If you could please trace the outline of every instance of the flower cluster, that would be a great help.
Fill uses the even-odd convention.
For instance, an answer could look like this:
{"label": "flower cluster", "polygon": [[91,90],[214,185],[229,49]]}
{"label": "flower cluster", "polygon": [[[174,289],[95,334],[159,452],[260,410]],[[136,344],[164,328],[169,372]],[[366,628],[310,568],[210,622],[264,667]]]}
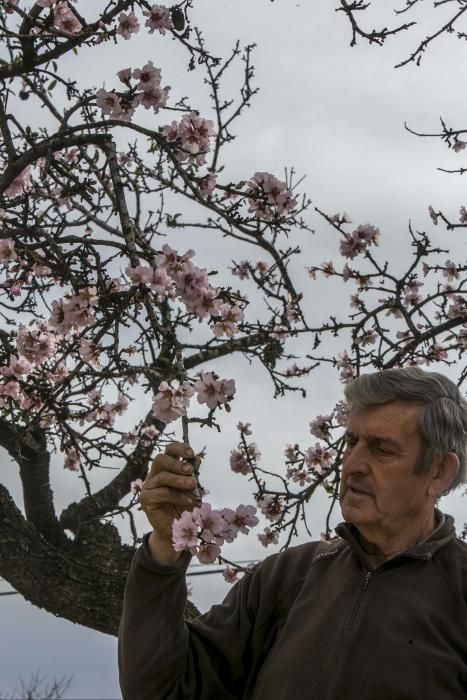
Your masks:
{"label": "flower cluster", "polygon": [[311,434],[320,439],[328,440],[330,433],[330,426],[332,415],[318,415],[309,425]]}
{"label": "flower cluster", "polygon": [[242,320],[244,315],[243,310],[238,303],[231,304],[222,302],[219,296],[219,290],[209,284],[208,271],[194,265],[191,260],[194,254],[194,250],[189,250],[182,255],[166,244],[162,248],[162,252],[154,258],[153,265],[141,265],[126,268],[126,272],[132,281],[139,284],[144,284],[155,292],[159,300],[176,297],[182,301],[189,312],[197,315],[199,319],[204,319],[209,315],[217,320],[213,326],[213,333],[218,337],[224,335],[231,337],[238,332],[237,323]]}
{"label": "flower cluster", "polygon": [[336,455],[336,451],[331,448],[324,447],[318,443],[302,452],[297,445],[287,445],[285,453],[287,467],[286,474],[287,478],[300,485],[302,487],[307,483],[311,482],[315,473],[321,474],[325,471],[330,468]]}
{"label": "flower cluster", "polygon": [[186,415],[192,396],[196,393],[199,404],[205,403],[211,410],[222,405],[226,406],[231,401],[235,393],[235,380],[231,379],[227,380],[220,379],[214,372],[202,372],[199,379],[192,385],[188,382],[181,382],[178,387],[173,387],[166,381],[161,382],[154,400],[152,410],[154,416],[163,422],[168,423]]}
{"label": "flower cluster", "polygon": [[82,24],[78,18],[74,13],[68,1],[64,0],[37,0],[36,4],[40,7],[44,8],[48,7],[53,8],[53,23],[55,28],[68,34],[73,34],[78,32],[82,29]]}
{"label": "flower cluster", "polygon": [[192,512],[184,511],[179,519],[174,520],[172,528],[172,538],[174,551],[189,551],[192,556],[196,556],[201,563],[208,564],[214,562],[216,558],[220,556],[220,548],[227,542],[232,543],[240,532],[248,534],[250,528],[258,524],[259,520],[255,515],[256,507],[240,505],[234,510],[227,508],[219,510],[214,510],[209,503],[204,503],[199,507],[195,507]]}
{"label": "flower cluster", "polygon": [[256,217],[264,221],[269,221],[283,217],[290,213],[295,209],[297,202],[292,193],[285,183],[279,180],[271,174],[266,172],[256,172],[248,183],[248,188],[246,193],[249,203],[249,211],[254,213]]}
{"label": "flower cluster", "polygon": [[232,450],[230,456],[230,466],[233,472],[245,475],[251,472],[251,469],[261,460],[261,453],[258,448],[256,443],[245,444],[240,445],[238,449]]}
{"label": "flower cluster", "polygon": [[257,499],[257,503],[263,515],[269,520],[273,522],[277,521],[281,516],[284,510],[284,503],[279,497],[266,494]]}
{"label": "flower cluster", "polygon": [[193,387],[187,382],[180,383],[178,387],[172,387],[164,380],[159,386],[158,391],[153,401],[152,412],[155,417],[165,423],[169,423],[187,414],[187,410],[190,404],[190,400],[194,393]]}
{"label": "flower cluster", "polygon": [[58,331],[63,333],[69,330],[87,326],[95,319],[91,308],[98,303],[97,287],[84,287],[77,295],[70,295],[64,299],[54,300],[52,303],[52,312],[49,321],[50,325]]}
{"label": "flower cluster", "polygon": [[153,5],[149,10],[143,13],[147,18],[145,24],[149,29],[149,33],[152,34],[157,29],[160,33],[164,35],[166,31],[173,28],[173,24],[170,11],[167,7],[159,5]]}
{"label": "flower cluster", "polygon": [[337,354],[337,360],[336,365],[341,369],[340,378],[343,383],[347,383],[353,379],[355,375],[355,369],[349,356],[346,350],[342,352]]}
{"label": "flower cluster", "polygon": [[199,166],[206,163],[206,155],[211,149],[210,140],[215,134],[214,125],[212,121],[198,116],[193,112],[184,116],[180,122],[174,121],[162,128],[162,133],[173,148],[175,157],[181,162],[188,161],[189,164]]}
{"label": "flower cluster", "polygon": [[19,196],[28,192],[32,188],[31,173],[31,166],[27,166],[10,184],[5,190],[4,195],[7,197],[14,197]]}
{"label": "flower cluster", "polygon": [[46,321],[39,321],[36,326],[27,328],[21,323],[18,329],[16,343],[18,353],[35,365],[41,364],[52,357],[54,355],[56,346],[56,333]]}
{"label": "flower cluster", "polygon": [[[120,120],[127,121],[131,120],[137,107],[141,105],[147,109],[152,108],[154,112],[158,113],[160,109],[166,106],[170,90],[170,86],[161,87],[161,70],[155,67],[151,60],[141,68],[135,69],[128,68],[120,70],[117,74],[120,80],[127,88],[126,92],[108,91],[102,88],[96,92],[96,105],[102,109],[103,113]],[[132,85],[132,80],[139,81]]]}
{"label": "flower cluster", "polygon": [[199,380],[194,385],[194,389],[197,393],[197,399],[200,404],[205,403],[211,410],[223,404],[227,404],[233,397],[235,393],[235,379],[222,380],[213,372],[201,372]]}
{"label": "flower cluster", "polygon": [[344,257],[353,259],[358,255],[366,251],[371,244],[378,245],[378,241],[380,236],[380,232],[378,228],[370,224],[366,224],[364,225],[360,225],[354,230],[352,234],[344,234],[340,244],[340,252]]}

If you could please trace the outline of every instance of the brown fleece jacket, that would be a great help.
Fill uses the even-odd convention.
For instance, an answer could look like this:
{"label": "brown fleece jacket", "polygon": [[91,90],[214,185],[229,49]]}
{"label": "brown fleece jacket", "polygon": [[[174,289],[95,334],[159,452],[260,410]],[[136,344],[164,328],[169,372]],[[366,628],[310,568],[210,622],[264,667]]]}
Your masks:
{"label": "brown fleece jacket", "polygon": [[311,542],[268,557],[231,589],[221,605],[216,605],[192,622],[184,623],[183,615],[186,599],[185,573],[191,557],[185,553],[173,568],[158,565],[149,552],[146,535],[133,560],[127,583],[119,637],[120,686],[125,700],[467,700],[467,545],[457,538],[451,517],[436,510],[437,528],[423,543],[397,555],[372,572],[355,527],[343,522],[336,528],[337,538],[330,542]]}

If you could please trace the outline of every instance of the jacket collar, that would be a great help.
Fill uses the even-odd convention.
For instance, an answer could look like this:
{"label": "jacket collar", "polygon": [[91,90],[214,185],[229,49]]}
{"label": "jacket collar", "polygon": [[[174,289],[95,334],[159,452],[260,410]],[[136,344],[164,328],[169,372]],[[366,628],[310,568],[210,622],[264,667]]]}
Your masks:
{"label": "jacket collar", "polygon": [[[434,508],[436,526],[434,531],[423,541],[406,550],[395,555],[388,561],[402,557],[410,557],[420,559],[430,559],[436,551],[455,538],[456,534],[453,517],[447,514],[443,514],[438,508]],[[368,564],[368,554],[361,545],[360,534],[356,526],[346,522],[341,522],[335,529],[336,534],[347,542],[349,546],[353,549],[361,561],[367,566]]]}

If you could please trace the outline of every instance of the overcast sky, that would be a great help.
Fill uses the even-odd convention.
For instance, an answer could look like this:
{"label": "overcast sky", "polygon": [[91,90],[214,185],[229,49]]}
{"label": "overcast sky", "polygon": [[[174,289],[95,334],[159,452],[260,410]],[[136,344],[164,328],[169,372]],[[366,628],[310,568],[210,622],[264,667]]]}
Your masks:
{"label": "overcast sky", "polygon": [[[404,131],[404,120],[417,131],[437,131],[441,115],[453,126],[463,126],[464,106],[457,76],[466,58],[467,47],[459,41],[442,39],[425,57],[421,67],[393,68],[415,45],[424,32],[408,32],[382,47],[349,47],[350,27],[341,13],[334,13],[334,3],[279,0],[195,0],[192,21],[203,29],[207,45],[216,53],[225,55],[238,37],[242,43],[258,43],[255,55],[256,81],[262,90],[237,125],[237,140],[225,150],[226,179],[247,178],[257,171],[269,171],[282,178],[284,166],[294,165],[298,175],[307,175],[303,186],[317,207],[328,212],[347,211],[356,223],[371,222],[382,229],[381,253],[402,267],[409,254],[408,223],[433,235],[434,241],[450,250],[451,259],[466,260],[465,230],[450,232],[434,228],[427,212],[429,203],[456,218],[460,204],[467,204],[462,178],[439,173],[436,168],[465,166],[464,156],[450,151],[436,139],[418,139]],[[287,442],[312,443],[307,424],[316,415],[330,410],[342,391],[334,376],[321,372],[310,379],[306,401],[293,395],[271,405],[272,390],[260,368],[249,368],[244,361],[223,360],[212,366],[221,376],[237,378],[237,399],[221,434],[194,434],[194,447],[208,446],[203,473],[212,503],[220,507],[250,502],[248,482],[226,468],[229,452],[235,445],[237,420],[251,421],[255,438],[270,468],[279,465]],[[0,692],[9,696],[19,673],[27,679],[36,669],[49,678],[74,675],[67,698],[120,698],[115,639],[80,627],[32,607],[18,596],[2,597],[2,653],[0,657]],[[186,57],[172,40],[141,31],[135,40],[101,48],[98,61],[94,52],[82,53],[63,64],[63,74],[75,77],[84,85],[117,86],[116,71],[128,66],[139,67],[149,59],[163,70],[163,84],[172,85],[171,99],[187,94],[206,117],[209,105],[201,74],[186,73]],[[301,241],[303,253],[295,269],[310,314],[317,319],[341,306],[348,289],[328,285],[319,299],[304,272],[305,265],[333,259],[338,245],[332,231],[310,210],[309,220],[317,235]],[[196,248],[198,265],[207,266],[242,256],[209,232],[170,234],[174,246]],[[202,610],[221,600],[228,587],[219,575],[192,578],[195,604]],[[58,512],[81,495],[76,473],[66,472],[56,461],[52,477]],[[240,538],[225,554],[236,559],[263,558],[266,553],[254,536]],[[319,539],[327,502],[323,498],[312,504],[310,520],[313,538]],[[453,514],[459,529],[464,521],[464,502],[459,495],[442,500],[442,509]],[[19,498],[17,467],[5,456],[2,482]],[[92,482],[96,489],[108,481],[109,472],[94,473]],[[140,513],[137,521],[141,533],[148,531],[147,522]],[[227,92],[236,90],[239,74],[234,72]],[[376,24],[381,11],[377,9],[367,27]],[[157,123],[168,123],[170,116]]]}

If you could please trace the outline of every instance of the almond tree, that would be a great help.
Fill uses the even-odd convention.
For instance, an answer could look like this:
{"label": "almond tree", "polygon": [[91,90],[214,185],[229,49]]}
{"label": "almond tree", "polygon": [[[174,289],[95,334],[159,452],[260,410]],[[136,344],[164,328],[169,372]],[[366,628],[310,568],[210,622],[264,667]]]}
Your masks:
{"label": "almond tree", "polygon": [[[218,430],[220,411],[228,412],[236,391],[235,377],[218,377],[212,365],[220,356],[234,359],[239,353],[261,366],[272,383],[275,399],[290,391],[303,393],[303,378],[327,364],[335,368],[343,382],[370,368],[458,362],[466,348],[465,265],[445,258],[448,252],[432,245],[426,232],[409,231],[413,255],[403,275],[395,275],[390,264],[375,254],[381,232],[374,223],[352,222],[347,214],[315,210],[336,235],[336,261],[307,266],[310,283],[323,274],[334,285],[353,285],[350,310],[317,326],[303,300],[309,289],[299,289],[291,274],[291,262],[300,257],[300,238],[309,233],[309,199],[301,193],[293,169],[283,178],[260,171],[232,180],[222,159],[224,146],[234,140],[234,125],[256,93],[251,46],[235,45],[227,57],[213,56],[191,19],[192,0],[185,0],[170,8],[142,1],[112,0],[91,4],[63,0],[3,1],[0,8],[2,50],[0,64],[1,95],[0,258],[1,262],[0,443],[19,467],[25,510],[20,510],[5,487],[0,484],[0,574],[30,602],[67,619],[110,634],[117,634],[127,570],[140,538],[134,521],[139,489],[153,455],[171,441],[173,423],[181,418],[186,440],[190,424]],[[324,489],[331,498],[328,519],[336,502],[346,411],[342,402],[310,422],[316,441],[311,447],[287,446],[283,463],[264,465],[248,424],[239,424],[240,443],[230,454],[230,468],[252,480],[252,504],[216,510],[207,502],[197,508],[188,546],[201,561],[226,560],[219,548],[257,524],[257,506],[271,523],[259,536],[265,547],[284,532],[290,544],[316,490]],[[62,63],[67,55],[93,50],[110,41],[131,48],[136,33],[158,42],[177,41],[190,70],[203,71],[212,102],[210,114],[201,114],[195,101],[176,97],[150,53],[143,65],[135,64],[128,50],[111,86],[102,87],[96,74],[85,85],[66,79]],[[225,271],[205,269],[202,251],[176,249],[171,239],[179,229],[203,231],[235,244],[236,258]],[[53,454],[82,481],[84,493],[57,515],[50,480],[50,461]],[[225,76],[240,63],[243,78],[236,96],[224,95]],[[105,487],[94,491],[90,472],[101,467],[114,469]],[[134,545],[124,544],[113,520],[118,515],[129,522]],[[151,129],[139,123],[146,110],[151,116]],[[232,566],[225,575],[233,581],[236,575]],[[296,346],[313,349],[297,355]]]}

